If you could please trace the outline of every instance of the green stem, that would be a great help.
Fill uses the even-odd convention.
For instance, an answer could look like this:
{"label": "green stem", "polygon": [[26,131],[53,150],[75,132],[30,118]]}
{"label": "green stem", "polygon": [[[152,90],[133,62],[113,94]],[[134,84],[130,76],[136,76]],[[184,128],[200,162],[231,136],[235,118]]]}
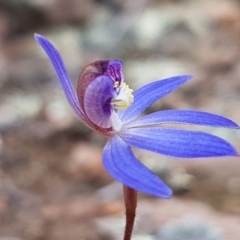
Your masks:
{"label": "green stem", "polygon": [[124,236],[123,240],[131,240],[132,233],[135,219],[137,203],[137,191],[128,187],[124,185],[123,186],[123,190],[125,203],[126,215],[126,222]]}

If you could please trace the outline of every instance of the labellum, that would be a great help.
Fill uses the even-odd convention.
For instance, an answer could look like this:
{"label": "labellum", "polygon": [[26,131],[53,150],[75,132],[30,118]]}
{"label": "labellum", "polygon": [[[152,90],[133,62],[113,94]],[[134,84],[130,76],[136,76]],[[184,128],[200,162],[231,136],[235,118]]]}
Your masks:
{"label": "labellum", "polygon": [[91,63],[85,67],[81,73],[78,81],[77,92],[78,97],[80,105],[86,116],[86,123],[92,128],[102,135],[106,137],[111,137],[115,133],[121,129],[122,124],[115,110],[120,109],[125,109],[130,106],[133,100],[132,90],[123,82],[124,80],[122,69],[122,62],[118,60],[106,60],[104,61],[98,61]]}

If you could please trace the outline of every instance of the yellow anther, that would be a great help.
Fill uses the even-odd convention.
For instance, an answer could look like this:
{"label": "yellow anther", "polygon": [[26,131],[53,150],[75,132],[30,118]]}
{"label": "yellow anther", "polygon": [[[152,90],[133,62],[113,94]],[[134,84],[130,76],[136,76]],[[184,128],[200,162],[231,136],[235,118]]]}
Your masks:
{"label": "yellow anther", "polygon": [[112,105],[115,109],[119,109],[123,110],[129,107],[132,103],[134,101],[133,90],[129,88],[129,86],[124,82],[119,86],[120,90],[118,95],[117,97],[112,99],[111,103]]}

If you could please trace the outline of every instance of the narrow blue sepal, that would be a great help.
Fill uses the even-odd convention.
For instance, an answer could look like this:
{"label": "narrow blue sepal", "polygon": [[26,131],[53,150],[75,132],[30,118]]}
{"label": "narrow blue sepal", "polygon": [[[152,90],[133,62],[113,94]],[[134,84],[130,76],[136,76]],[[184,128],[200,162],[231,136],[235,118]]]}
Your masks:
{"label": "narrow blue sepal", "polygon": [[156,101],[168,94],[182,85],[190,79],[193,77],[190,75],[184,75],[182,76],[177,76],[158,81],[153,82],[142,87],[136,91],[134,93],[134,101],[132,105],[128,108],[126,110],[122,110],[118,111],[118,114],[120,118],[124,123],[132,120],[139,116],[141,113]]}
{"label": "narrow blue sepal", "polygon": [[195,158],[210,157],[233,156],[239,156],[235,148],[228,142],[221,138],[207,133],[195,131],[190,131],[178,129],[162,127],[157,127],[153,128],[130,128],[122,131],[120,135],[125,142],[130,146],[139,148],[155,152],[165,155],[184,158]]}
{"label": "narrow blue sepal", "polygon": [[165,111],[160,111],[149,114],[141,118],[128,124],[127,123],[127,127],[140,127],[152,125],[157,125],[166,123],[167,124],[189,124],[206,126],[217,127],[229,128],[238,129],[240,128],[236,123],[229,119],[218,115],[206,112],[189,110],[163,110]]}
{"label": "narrow blue sepal", "polygon": [[49,58],[52,64],[57,75],[61,85],[65,93],[67,99],[69,103],[75,112],[82,120],[84,119],[84,115],[82,112],[76,93],[69,76],[63,61],[59,52],[58,51],[50,41],[43,36],[35,33],[34,36],[36,40],[43,49]]}
{"label": "narrow blue sepal", "polygon": [[127,186],[139,191],[159,197],[164,198],[169,198],[172,194],[172,190],[156,175],[143,165],[140,161],[136,159],[128,145],[119,137],[117,136],[110,140],[109,140],[103,151],[103,163],[107,171],[117,180]]}

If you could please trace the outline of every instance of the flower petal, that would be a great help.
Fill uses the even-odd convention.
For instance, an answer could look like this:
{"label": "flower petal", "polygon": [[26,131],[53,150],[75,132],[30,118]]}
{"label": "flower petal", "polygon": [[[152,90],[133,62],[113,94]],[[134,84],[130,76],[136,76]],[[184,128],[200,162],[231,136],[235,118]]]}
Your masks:
{"label": "flower petal", "polygon": [[142,113],[143,111],[156,101],[161,98],[170,93],[174,90],[182,85],[192,77],[191,75],[184,75],[182,76],[178,76],[154,82],[146,85],[134,92],[134,101],[132,105],[128,108],[126,110],[122,110],[118,111],[118,114],[120,118],[123,122],[124,123],[132,120]]}
{"label": "flower petal", "polygon": [[162,111],[156,112],[149,114],[135,121],[131,122],[127,125],[128,129],[130,127],[135,127],[152,125],[156,125],[166,123],[175,123],[192,124],[199,125],[216,127],[235,128],[240,128],[236,123],[224,117],[210,113],[198,111],[186,110],[166,110]]}
{"label": "flower petal", "polygon": [[126,143],[124,143],[122,139],[116,136],[116,137],[110,140],[105,147],[103,153],[103,163],[106,169],[115,179],[128,186],[132,188],[158,197],[167,198],[171,196],[172,192],[170,188],[156,175],[143,165],[140,161],[136,159],[129,147]]}
{"label": "flower petal", "polygon": [[130,146],[136,147],[166,155],[177,157],[188,158],[210,157],[225,156],[238,156],[236,149],[228,142],[216,136],[207,133],[195,131],[189,131],[171,128],[167,128],[137,128],[123,129],[121,133],[122,139]]}
{"label": "flower petal", "polygon": [[123,71],[123,65],[121,61],[119,60],[110,60],[108,65],[107,72],[105,74],[110,76],[113,80],[114,82],[118,82],[119,87],[124,80]]}
{"label": "flower petal", "polygon": [[95,124],[100,127],[104,128],[108,128],[112,126],[111,120],[110,117],[113,110],[113,109],[110,103],[114,95],[114,89],[113,87],[114,83],[110,77],[105,75],[101,75],[92,81],[88,86],[85,93],[84,98],[84,110],[89,119]]}
{"label": "flower petal", "polygon": [[63,61],[58,51],[53,45],[53,44],[44,37],[38,34],[34,34],[35,39],[44,50],[48,56],[54,68],[59,80],[62,87],[65,93],[67,99],[71,106],[75,112],[82,120],[84,119],[84,115],[79,104],[79,102],[76,93],[72,84]]}

